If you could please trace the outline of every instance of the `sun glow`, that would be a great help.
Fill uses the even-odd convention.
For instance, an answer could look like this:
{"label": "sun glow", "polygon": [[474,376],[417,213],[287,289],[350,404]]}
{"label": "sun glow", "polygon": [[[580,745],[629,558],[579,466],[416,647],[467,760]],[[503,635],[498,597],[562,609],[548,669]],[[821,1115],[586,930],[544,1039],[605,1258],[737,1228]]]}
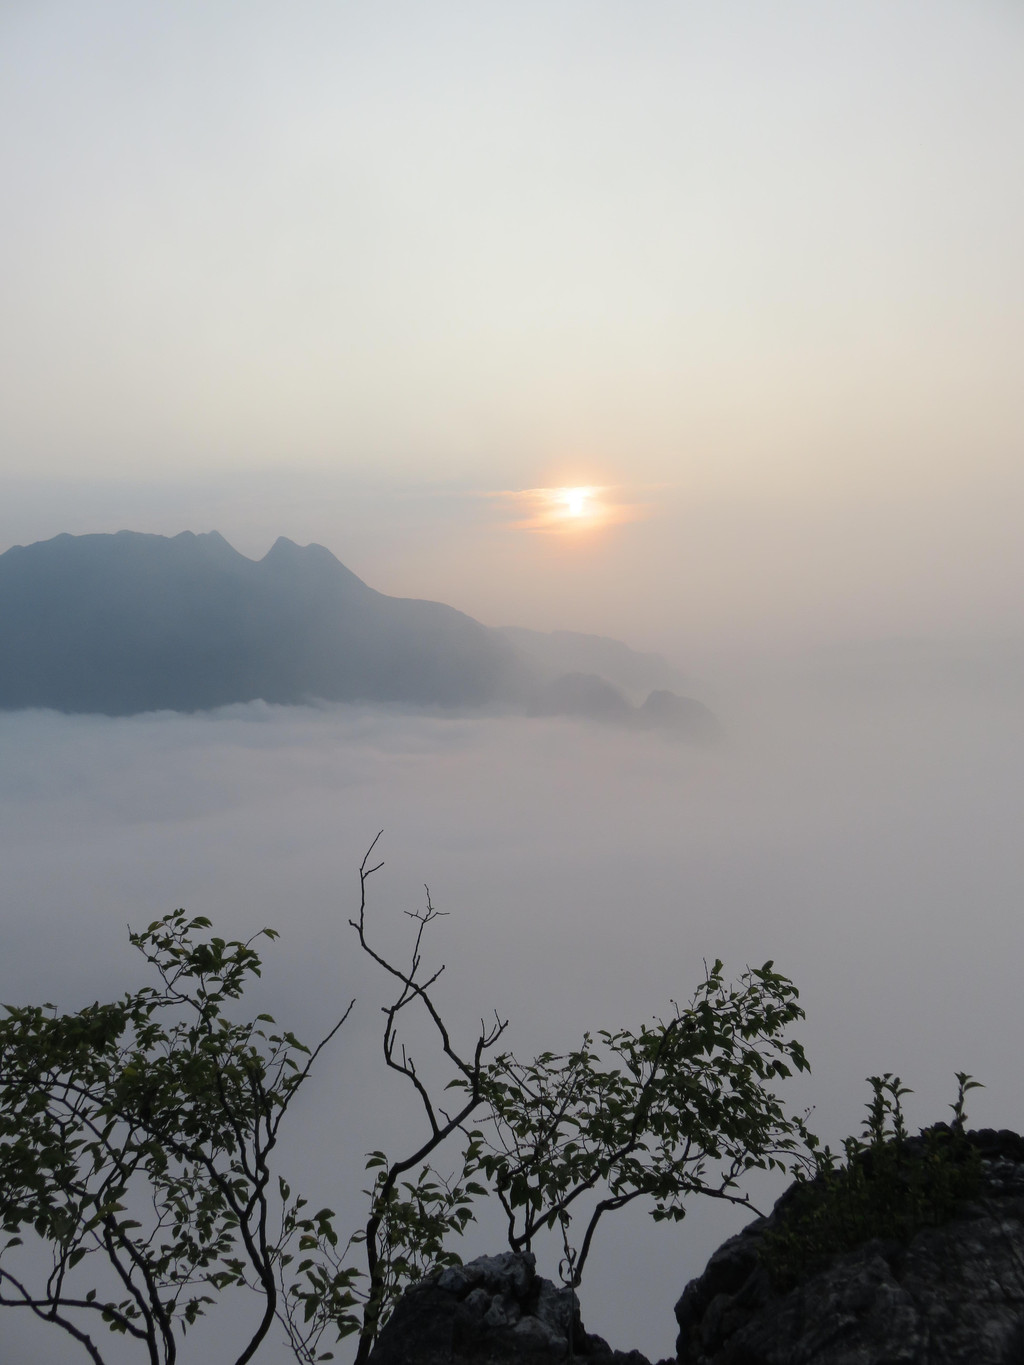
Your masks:
{"label": "sun glow", "polygon": [[565,505],[566,515],[577,518],[587,515],[589,498],[592,490],[585,487],[577,487],[558,490],[561,498]]}
{"label": "sun glow", "polygon": [[538,495],[538,528],[567,533],[578,533],[597,529],[606,522],[610,510],[602,496],[605,489],[593,486],[567,486],[535,490]]}
{"label": "sun glow", "polygon": [[596,485],[541,487],[497,493],[488,495],[505,500],[517,518],[513,523],[516,529],[574,537],[589,541],[593,534],[648,514],[646,506],[627,496],[621,487]]}

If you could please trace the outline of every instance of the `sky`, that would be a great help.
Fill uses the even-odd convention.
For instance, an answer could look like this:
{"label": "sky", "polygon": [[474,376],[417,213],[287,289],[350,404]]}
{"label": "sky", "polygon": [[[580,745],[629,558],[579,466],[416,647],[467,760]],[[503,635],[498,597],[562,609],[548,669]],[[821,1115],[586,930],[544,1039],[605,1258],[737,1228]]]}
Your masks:
{"label": "sky", "polygon": [[[0,13],[0,166],[6,195],[0,234],[0,549],[67,531],[218,529],[247,554],[261,556],[278,535],[322,543],[381,591],[444,599],[489,623],[602,631],[685,658],[843,638],[1001,636],[1015,629],[1022,554],[1016,512],[1024,487],[1018,369],[1024,334],[1023,15],[1006,0],[868,0],[855,6],[781,3],[409,3],[160,5],[14,2]],[[598,487],[630,515],[568,537],[528,529],[510,493],[558,487]]]}
{"label": "sky", "polygon": [[[375,1030],[379,985],[358,966],[346,926],[359,858],[384,827],[378,922],[391,935],[430,883],[453,1018],[464,1028],[501,1006],[521,1051],[573,1045],[584,1029],[639,1024],[698,985],[703,958],[723,957],[731,974],[770,958],[800,986],[812,1076],[792,1093],[833,1144],[860,1126],[868,1075],[895,1070],[912,1086],[911,1125],[944,1115],[960,1068],[986,1083],[969,1097],[976,1122],[1024,1128],[1019,1082],[1024,644],[1020,623],[1024,314],[1024,14],[1013,0],[758,1],[301,4],[7,0],[0,21],[0,551],[61,533],[217,531],[254,558],[281,536],[322,544],[378,590],[445,601],[489,624],[601,632],[667,655],[722,720],[726,741],[707,750],[570,722],[254,704],[203,716],[82,717],[0,714],[0,864],[3,868],[0,998],[82,1004],[139,983],[123,930],[182,904],[232,933],[280,927],[261,990],[301,1036],[313,1037],[355,993],[360,1002],[285,1153],[327,1199],[356,1208],[363,1152],[403,1130],[405,1110],[380,1079]],[[583,1291],[584,1321],[618,1347],[670,1354],[674,1298],[741,1218],[715,1207],[666,1230],[638,1214],[599,1240]],[[4,1336],[14,1365],[51,1364],[38,1338]],[[501,1233],[485,1220],[466,1249],[497,1251]]]}

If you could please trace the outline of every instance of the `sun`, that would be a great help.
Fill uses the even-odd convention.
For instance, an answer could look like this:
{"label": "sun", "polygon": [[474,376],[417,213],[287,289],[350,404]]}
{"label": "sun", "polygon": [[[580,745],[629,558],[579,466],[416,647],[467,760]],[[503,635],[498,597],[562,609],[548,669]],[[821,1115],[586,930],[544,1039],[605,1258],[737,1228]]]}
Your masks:
{"label": "sun", "polygon": [[536,490],[539,514],[537,520],[538,529],[547,529],[554,532],[575,533],[589,532],[600,528],[608,519],[608,511],[603,496],[606,490],[599,486],[581,486],[559,486]]}
{"label": "sun", "polygon": [[591,490],[586,487],[560,489],[561,497],[565,507],[565,514],[570,517],[577,518],[587,516],[588,506]]}
{"label": "sun", "polygon": [[617,488],[599,485],[553,485],[500,493],[493,496],[509,499],[521,518],[514,523],[517,529],[551,534],[589,542],[594,535],[626,519],[626,509]]}

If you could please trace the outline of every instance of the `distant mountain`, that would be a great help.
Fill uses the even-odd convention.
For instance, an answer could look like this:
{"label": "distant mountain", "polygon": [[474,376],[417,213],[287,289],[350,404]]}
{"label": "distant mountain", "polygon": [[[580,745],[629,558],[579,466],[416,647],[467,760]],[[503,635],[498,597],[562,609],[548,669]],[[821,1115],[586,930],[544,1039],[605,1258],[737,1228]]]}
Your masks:
{"label": "distant mountain", "polygon": [[442,604],[391,598],[375,592],[318,545],[301,548],[281,537],[260,562],[243,557],[218,534],[163,537],[122,531],[115,535],[69,536],[10,550],[0,557],[0,705],[117,714],[165,708],[189,711],[260,698],[270,702],[365,699],[451,706],[478,705],[501,696],[517,665],[513,648],[472,619]]}
{"label": "distant mountain", "polygon": [[634,728],[671,731],[705,743],[717,741],[722,735],[721,726],[712,712],[699,701],[664,690],[652,691],[641,706],[633,706],[620,690],[594,673],[570,672],[556,678],[531,695],[528,704],[529,714],[536,716],[578,716],[592,720]]}
{"label": "distant mountain", "polygon": [[592,673],[630,694],[646,695],[651,689],[672,689],[686,686],[688,681],[659,654],[636,652],[619,641],[601,636],[561,630],[547,633],[521,628],[503,628],[500,632],[530,664],[538,676],[550,682],[568,673]]}
{"label": "distant mountain", "polygon": [[641,728],[671,730],[705,742],[712,743],[722,738],[723,731],[719,721],[711,710],[695,699],[678,695],[668,690],[657,690],[651,692],[641,707],[637,708],[633,722]]}
{"label": "distant mountain", "polygon": [[532,696],[529,705],[530,714],[540,716],[576,715],[595,720],[620,724],[627,723],[634,709],[620,690],[604,679],[594,673],[572,672],[555,678]]}
{"label": "distant mountain", "polygon": [[[196,711],[236,702],[373,701],[460,708],[496,705],[546,714],[574,714],[623,721],[642,714],[614,685],[662,683],[670,671],[664,661],[599,637],[493,630],[441,603],[389,597],[370,588],[321,546],[299,547],[282,536],[259,562],[239,554],[218,533],[164,537],[124,531],[113,535],[61,536],[0,554],[0,709],[37,708],[116,715],[163,709]],[[558,661],[604,664],[582,685],[578,669],[562,673]]]}

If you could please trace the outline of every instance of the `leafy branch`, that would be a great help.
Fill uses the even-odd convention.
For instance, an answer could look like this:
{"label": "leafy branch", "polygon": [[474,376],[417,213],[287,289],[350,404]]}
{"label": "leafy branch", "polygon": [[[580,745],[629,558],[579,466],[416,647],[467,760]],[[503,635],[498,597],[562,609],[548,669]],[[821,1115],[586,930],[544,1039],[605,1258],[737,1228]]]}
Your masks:
{"label": "leafy branch", "polygon": [[487,1074],[484,1090],[491,1112],[481,1164],[505,1212],[510,1248],[528,1251],[539,1231],[567,1224],[590,1195],[589,1211],[571,1268],[573,1286],[579,1285],[598,1224],[604,1215],[643,1197],[650,1201],[655,1220],[682,1220],[688,1196],[699,1194],[751,1207],[738,1182],[750,1170],[803,1164],[800,1145],[807,1132],[801,1119],[787,1116],[773,1092],[774,1083],[808,1067],[803,1049],[786,1031],[803,1016],[795,987],[769,964],[745,972],[734,986],[724,982],[722,963],[716,960],[688,1007],[638,1030],[585,1034],[580,1048],[565,1055],[544,1052],[527,1064],[508,1053],[497,1057]]}

